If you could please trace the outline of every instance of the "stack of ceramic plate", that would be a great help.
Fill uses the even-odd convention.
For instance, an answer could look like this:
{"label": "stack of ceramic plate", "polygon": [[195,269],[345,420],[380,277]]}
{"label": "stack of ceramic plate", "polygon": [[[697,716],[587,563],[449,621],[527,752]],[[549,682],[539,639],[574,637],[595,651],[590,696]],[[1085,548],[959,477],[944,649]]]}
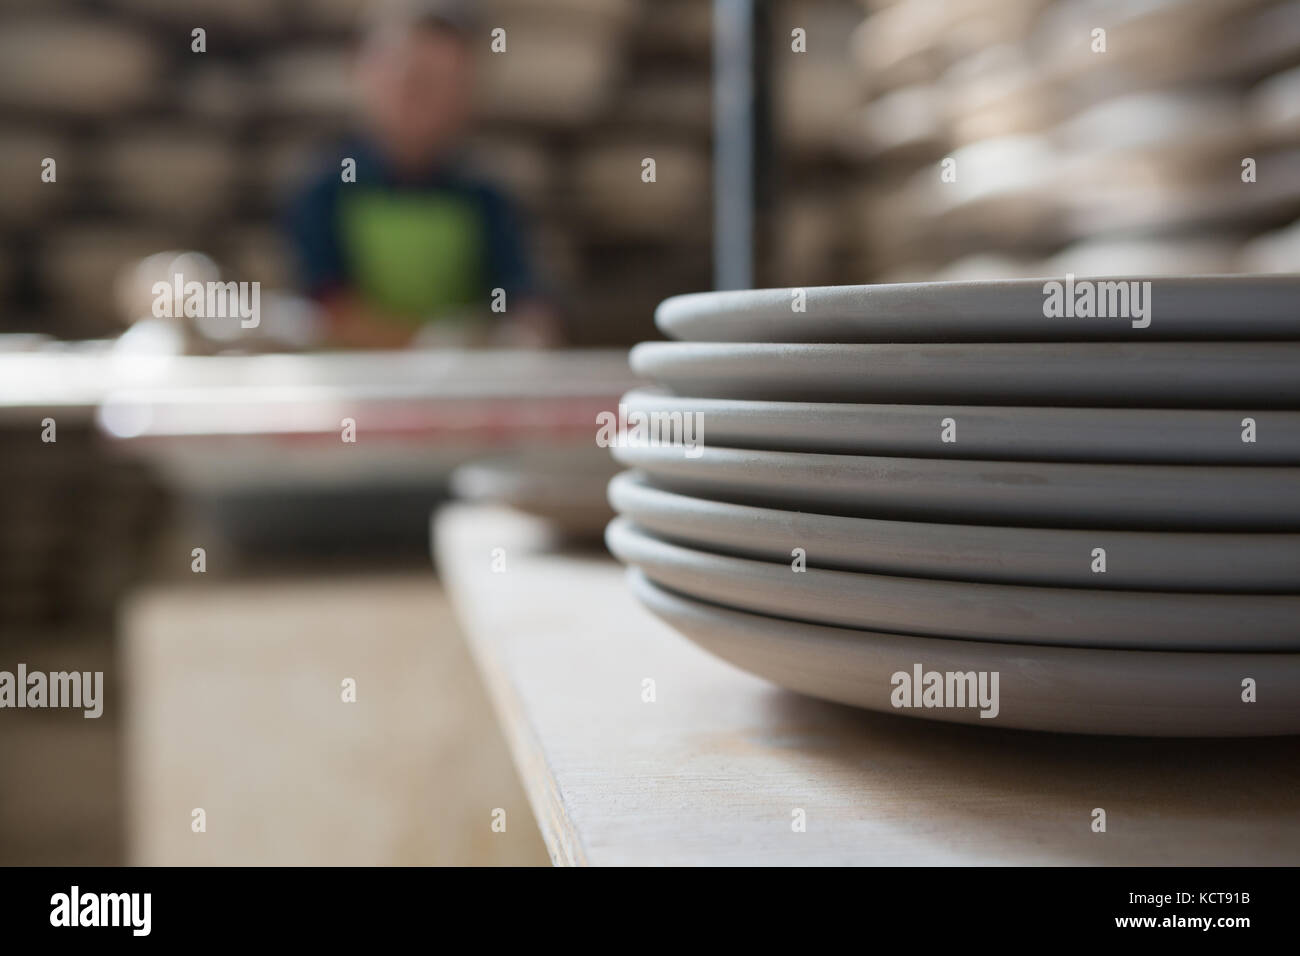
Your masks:
{"label": "stack of ceramic plate", "polygon": [[794,690],[871,709],[981,725],[1092,733],[1211,736],[1300,733],[1300,276],[990,281],[713,293],[670,298],[657,310],[658,327],[681,342],[646,343],[632,350],[632,368],[664,388],[632,392],[623,400],[615,457],[634,470],[614,478],[609,496],[620,517],[607,529],[607,545],[627,564],[639,599],[693,640],[739,666]]}

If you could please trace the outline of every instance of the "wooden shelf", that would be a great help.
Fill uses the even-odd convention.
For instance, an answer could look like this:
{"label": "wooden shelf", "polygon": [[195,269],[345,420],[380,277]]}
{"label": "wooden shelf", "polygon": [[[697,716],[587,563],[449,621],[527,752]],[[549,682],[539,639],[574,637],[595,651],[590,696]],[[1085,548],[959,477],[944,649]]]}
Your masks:
{"label": "wooden shelf", "polygon": [[[853,710],[787,693],[707,655],[643,609],[624,586],[622,569],[608,556],[551,551],[545,526],[509,511],[457,505],[435,518],[435,554],[453,605],[484,677],[551,855],[556,864],[659,865],[837,864],[932,865],[1231,865],[1300,863],[1300,767],[1294,740],[1158,740],[1067,736],[958,726]],[[1092,810],[1107,812],[1107,833],[1092,833]],[[643,680],[655,680],[655,703],[643,702]],[[791,827],[796,809],[806,813],[806,832]],[[504,572],[493,572],[493,551],[503,548]]]}

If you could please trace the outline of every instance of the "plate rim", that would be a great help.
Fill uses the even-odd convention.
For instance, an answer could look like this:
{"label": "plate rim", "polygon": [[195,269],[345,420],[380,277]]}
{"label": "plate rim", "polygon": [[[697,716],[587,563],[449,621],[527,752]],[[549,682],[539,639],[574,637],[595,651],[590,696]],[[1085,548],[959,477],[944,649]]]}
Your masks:
{"label": "plate rim", "polygon": [[[1058,540],[1063,554],[1073,545],[1080,562],[1081,575],[1092,547],[1105,546],[1108,560],[1128,546],[1159,547],[1166,544],[1175,556],[1188,553],[1188,548],[1201,546],[1214,551],[1214,562],[1234,570],[1241,567],[1241,549],[1249,553],[1251,545],[1275,543],[1282,551],[1300,553],[1300,533],[1163,531],[1119,529],[1110,530],[932,522],[826,514],[714,500],[658,487],[645,474],[632,470],[617,474],[608,482],[607,499],[617,513],[670,542],[754,560],[769,560],[755,551],[725,550],[712,536],[717,525],[691,524],[692,528],[705,527],[698,537],[677,537],[645,521],[644,516],[670,515],[661,525],[672,524],[671,506],[681,503],[683,515],[675,521],[707,522],[716,518],[752,529],[759,524],[766,535],[776,532],[778,523],[844,525],[843,536],[856,536],[869,541],[884,534],[887,548],[906,543],[907,537],[920,531],[939,537],[984,536],[999,554],[1011,547],[1025,552],[1019,559],[1029,562],[1032,569],[1042,569],[1031,546],[1036,538],[1045,548]],[[891,572],[839,561],[811,565],[825,569],[976,582],[1065,587],[1084,587],[1045,580],[1024,580],[1021,567],[996,577],[978,578],[955,574],[951,568]],[[1157,590],[1169,592],[1210,589],[1114,584],[1113,566],[1104,574],[1087,573],[1092,587],[1101,590]],[[1240,586],[1224,593],[1300,593],[1300,571],[1287,589],[1268,587],[1244,591]],[[805,540],[811,543],[828,531],[804,527]],[[1182,581],[1188,580],[1190,569],[1184,567],[1170,573]],[[1274,559],[1266,554],[1252,560],[1269,563]],[[1140,570],[1148,566],[1145,556],[1135,563]],[[1224,561],[1223,547],[1234,548]],[[1000,566],[988,561],[982,567],[995,569]],[[1242,577],[1256,573],[1246,569]]]}
{"label": "plate rim", "polygon": [[[688,598],[654,584],[634,567],[626,569],[625,580],[634,597],[650,613],[693,645],[741,670],[782,687],[812,696],[882,713],[1008,729],[1118,736],[1214,737],[1289,736],[1300,734],[1300,709],[1245,707],[1234,694],[1235,703],[1214,706],[1212,710],[1171,712],[1186,699],[1181,689],[1235,670],[1237,674],[1222,678],[1231,690],[1239,687],[1236,676],[1245,673],[1283,673],[1291,686],[1290,700],[1300,702],[1300,656],[1283,654],[1212,653],[1025,646],[912,637],[785,622]],[[1139,668],[1169,682],[1173,668],[1197,668],[1197,673],[1174,681],[1174,688],[1120,699],[1103,707],[1085,692],[1083,706],[1058,711],[1054,719],[999,713],[1003,719],[981,720],[970,711],[950,708],[901,709],[865,702],[861,694],[838,694],[809,688],[804,674],[779,678],[754,667],[753,660],[739,661],[682,627],[681,621],[692,617],[710,627],[730,626],[748,643],[781,643],[783,655],[800,643],[829,645],[843,660],[852,655],[858,668],[866,650],[853,646],[859,641],[879,655],[896,654],[901,661],[961,660],[964,669],[970,662],[1018,665],[1021,670],[1037,668],[1039,683],[1053,668],[1062,672],[1058,682],[1074,693],[1088,680],[1078,672],[1090,668],[1101,672],[1096,681],[1114,697],[1117,691],[1103,680],[1107,669],[1131,678]],[[1224,725],[1224,716],[1237,716],[1239,723]]]}
{"label": "plate rim", "polygon": [[[827,624],[851,630],[880,631],[922,637],[1032,645],[1184,651],[1235,651],[1300,653],[1300,596],[1051,587],[933,579],[807,567],[799,574],[789,564],[733,557],[663,541],[622,515],[609,523],[605,536],[607,548],[623,563],[640,567],[651,580],[698,599],[783,620]],[[1225,605],[1237,605],[1243,617],[1262,605],[1274,605],[1269,645],[1241,647],[1224,645],[1231,623],[1212,624],[1195,641],[1167,647],[1144,645],[1157,624],[1153,619],[1129,632],[1118,631],[1115,626],[1137,607],[1141,613],[1169,618],[1178,613],[1193,619]],[[886,624],[813,617],[808,602],[852,593],[860,586],[856,601],[878,605],[881,614],[913,619],[939,609],[931,624]],[[726,578],[759,581],[765,595],[776,597],[785,610],[745,606],[702,593],[726,586]],[[665,574],[691,575],[689,585],[677,586],[660,579]],[[799,592],[795,585],[811,584],[819,593],[810,596]],[[1090,635],[1098,628],[1108,628],[1100,640],[1115,643],[1097,644]],[[963,625],[938,622],[964,612]],[[1057,633],[1045,633],[1058,617],[1063,621]],[[1201,605],[1196,610],[1178,609],[1180,604]],[[1184,619],[1180,634],[1194,631]],[[999,621],[996,609],[1011,609]],[[1001,641],[992,630],[1001,623]],[[652,563],[670,570],[652,570]],[[843,613],[856,618],[860,610]]]}

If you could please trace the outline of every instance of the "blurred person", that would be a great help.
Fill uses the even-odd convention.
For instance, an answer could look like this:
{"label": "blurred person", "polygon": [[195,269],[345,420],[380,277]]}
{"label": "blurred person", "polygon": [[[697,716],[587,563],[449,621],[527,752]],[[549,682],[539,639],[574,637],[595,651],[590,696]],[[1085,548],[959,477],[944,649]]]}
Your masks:
{"label": "blurred person", "polygon": [[[361,115],[358,129],[328,166],[293,200],[288,213],[288,231],[307,292],[320,303],[327,317],[329,344],[349,348],[400,348],[420,339],[439,341],[438,329],[482,329],[486,315],[501,324],[488,331],[493,342],[512,345],[552,345],[559,339],[557,320],[541,298],[526,252],[522,226],[507,196],[472,174],[460,152],[470,117],[474,61],[471,45],[475,22],[470,4],[456,0],[409,0],[405,3],[385,4],[364,37],[355,66]],[[505,290],[505,312],[490,310],[495,289]],[[342,160],[355,159],[355,182],[344,182]]]}

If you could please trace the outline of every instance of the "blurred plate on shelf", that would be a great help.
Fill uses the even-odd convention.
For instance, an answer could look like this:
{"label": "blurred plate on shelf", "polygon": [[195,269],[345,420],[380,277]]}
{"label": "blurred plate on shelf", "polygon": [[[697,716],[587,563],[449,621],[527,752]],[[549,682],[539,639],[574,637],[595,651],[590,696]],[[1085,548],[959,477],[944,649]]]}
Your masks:
{"label": "blurred plate on shelf", "polygon": [[[664,491],[634,473],[623,473],[609,483],[608,498],[615,510],[660,538],[718,553],[776,562],[791,562],[794,547],[804,548],[808,566],[893,575],[1061,587],[1145,590],[1300,593],[1300,534],[1208,534],[1112,530],[1094,531],[879,520],[738,505]],[[1105,573],[1095,573],[1098,547],[1105,552]]]}
{"label": "blurred plate on shelf", "polygon": [[917,277],[922,277],[927,281],[961,281],[995,279],[1027,278],[1044,275],[1048,272],[1039,259],[1027,259],[999,253],[976,252],[966,255],[937,267],[933,266],[916,268],[905,278],[898,281],[912,281]]}
{"label": "blurred plate on shelf", "polygon": [[1050,463],[874,457],[735,449],[706,445],[697,458],[687,458],[681,445],[624,445],[614,448],[614,456],[627,466],[644,470],[657,486],[691,495],[744,504],[854,516],[983,524],[1007,523],[1056,527],[1261,531],[1300,531],[1300,469],[1264,466],[1205,466]]}
{"label": "blurred plate on shelf", "polygon": [[1056,405],[1289,409],[1300,409],[1300,341],[1286,342],[1215,342],[940,344],[811,344],[652,342],[635,345],[630,355],[632,370],[681,394],[717,398],[781,401],[814,401]]}
{"label": "blurred plate on shelf", "polygon": [[[540,6],[509,21],[509,55],[484,57],[475,89],[475,108],[486,121],[502,124],[581,124],[593,121],[609,103],[622,68],[618,26],[570,18],[565,22],[557,21],[552,5]],[[633,168],[632,175],[636,177],[639,166]]]}
{"label": "blurred plate on shelf", "polygon": [[[723,608],[677,595],[651,583],[641,572],[628,571],[631,590],[652,612],[704,649],[742,669],[797,692],[886,713],[986,726],[1076,733],[1157,736],[1250,736],[1300,733],[1300,655],[1112,650],[1052,647],[914,637],[793,622]],[[900,673],[911,679],[920,672],[987,674],[986,689],[992,690],[992,674],[998,674],[997,714],[990,707],[895,707],[890,699],[916,702],[903,693]],[[1271,692],[1248,706],[1241,702],[1242,680],[1247,677],[1266,683]]]}
{"label": "blurred plate on shelf", "polygon": [[503,504],[547,520],[560,531],[575,537],[597,537],[614,514],[606,499],[606,486],[618,467],[606,449],[590,444],[576,446],[526,449],[514,454],[466,464],[456,469],[450,480],[450,489],[455,496],[471,501]]}
{"label": "blurred plate on shelf", "polygon": [[151,221],[197,220],[226,210],[237,183],[240,162],[238,149],[230,137],[195,125],[185,128],[173,123],[165,127],[154,126],[116,129],[112,140],[103,149],[98,163],[106,184],[104,196],[122,207]]}
{"label": "blurred plate on shelf", "polygon": [[1147,91],[1123,94],[1089,106],[1056,127],[1052,135],[1064,151],[1073,156],[1099,157],[1104,154],[1171,153],[1186,161],[1190,157],[1220,157],[1237,149],[1247,138],[1246,121],[1239,96],[1218,89],[1202,90],[1183,89]]}
{"label": "blurred plate on shelf", "polygon": [[842,148],[850,154],[862,159],[881,158],[896,162],[925,160],[940,154],[947,144],[944,116],[945,102],[941,92],[933,86],[919,85],[890,92],[873,101],[853,114],[851,123],[841,137]]}
{"label": "blurred plate on shelf", "polygon": [[[699,223],[699,197],[708,190],[709,169],[708,152],[688,137],[679,137],[671,142],[652,142],[633,138],[610,139],[586,144],[574,159],[569,187],[575,194],[575,201],[589,214],[583,226],[602,235],[664,236],[679,241],[683,231]],[[655,164],[653,183],[642,182],[643,162],[651,157]]]}
{"label": "blurred plate on shelf", "polygon": [[1241,168],[1234,160],[1200,173],[1183,173],[1159,164],[1146,167],[1124,160],[1091,162],[1088,167],[1094,182],[1080,183],[1071,178],[1068,186],[1056,183],[1058,225],[1069,238],[1087,238],[1104,234],[1172,234],[1176,233],[1227,234],[1249,230],[1257,224],[1300,213],[1300,148],[1255,150],[1257,169],[1269,171],[1255,180],[1241,181]]}
{"label": "blurred plate on shelf", "polygon": [[1246,105],[1256,134],[1266,139],[1293,142],[1300,140],[1300,66],[1265,79],[1250,91]]}
{"label": "blurred plate on shelf", "polygon": [[[103,118],[146,100],[158,89],[166,48],[154,41],[146,32],[127,25],[114,25],[105,17],[83,17],[78,10],[63,15],[23,16],[6,11],[4,27],[0,32],[0,103],[45,117],[56,112]],[[30,174],[34,189],[39,182],[34,169]],[[29,4],[33,10],[44,4]]]}
{"label": "blurred plate on shelf", "polygon": [[258,66],[260,71],[259,88],[264,94],[258,101],[276,116],[305,123],[323,121],[342,125],[356,104],[356,90],[351,79],[354,54],[344,46],[335,44],[320,44],[307,46],[280,47],[262,59]]}
{"label": "blurred plate on shelf", "polygon": [[[1214,237],[1165,239],[1095,239],[1072,244],[1048,259],[1043,270],[1049,274],[1065,274],[1084,275],[1109,274],[1123,268],[1151,274],[1193,276],[1223,273],[1236,271],[1237,240]],[[1232,339],[1233,335],[1223,335],[1224,339]]]}
{"label": "blurred plate on shelf", "polygon": [[1245,244],[1238,253],[1238,262],[1242,268],[1265,272],[1300,272],[1300,219],[1282,228],[1256,237]]}
{"label": "blurred plate on shelf", "polygon": [[[991,280],[770,289],[685,294],[666,299],[656,311],[656,325],[669,337],[700,342],[860,343],[883,342],[1078,341],[1116,339],[1183,339],[1300,338],[1300,276],[1111,277],[1089,279],[1091,283],[1150,281],[1151,324],[1137,329],[1129,318],[1072,318],[1044,316],[1045,282],[1064,283],[1064,276],[1037,279]],[[805,311],[793,311],[797,291],[805,294]],[[1083,289],[1081,276],[1075,279],[1076,297]]]}
{"label": "blurred plate on shelf", "polygon": [[[695,398],[646,389],[630,392],[619,401],[629,419],[676,421],[676,416],[698,416],[699,441],[717,445],[773,450],[894,456],[1049,461],[1083,461],[1212,464],[1300,464],[1300,412],[1251,412],[1216,410],[976,406],[784,402]],[[1250,418],[1256,441],[1241,440]]]}

